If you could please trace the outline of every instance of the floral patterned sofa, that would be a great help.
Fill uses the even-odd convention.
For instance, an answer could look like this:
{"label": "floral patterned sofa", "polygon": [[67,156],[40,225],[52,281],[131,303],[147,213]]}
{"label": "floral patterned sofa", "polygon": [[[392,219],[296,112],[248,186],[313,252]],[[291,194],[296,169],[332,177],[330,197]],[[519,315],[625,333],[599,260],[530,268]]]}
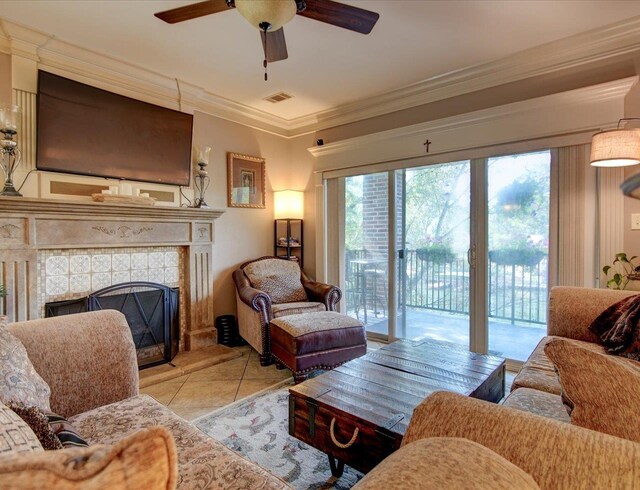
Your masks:
{"label": "floral patterned sofa", "polygon": [[66,417],[90,444],[113,444],[141,429],[160,425],[168,429],[175,439],[178,467],[177,489],[249,488],[254,489],[278,489],[289,488],[287,484],[260,467],[250,462],[200,431],[149,396],[139,394],[139,381],[135,350],[129,327],[124,316],[119,311],[103,311],[9,324],[9,331],[22,342],[35,369],[51,388],[50,402],[52,411]]}
{"label": "floral patterned sofa", "polygon": [[560,384],[553,365],[544,352],[544,347],[551,339],[559,337],[567,338],[585,348],[598,352],[606,352],[596,335],[588,329],[594,319],[610,306],[625,298],[639,293],[632,291],[559,286],[552,288],[549,299],[547,336],[543,338],[534,350],[512,383],[511,392],[502,405],[565,422],[570,422],[570,418],[562,402]]}

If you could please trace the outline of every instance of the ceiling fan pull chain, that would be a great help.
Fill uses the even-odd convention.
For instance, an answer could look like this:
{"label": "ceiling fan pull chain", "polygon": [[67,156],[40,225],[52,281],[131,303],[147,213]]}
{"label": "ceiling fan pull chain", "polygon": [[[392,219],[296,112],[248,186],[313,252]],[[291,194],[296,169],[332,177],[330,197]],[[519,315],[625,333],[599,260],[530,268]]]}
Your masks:
{"label": "ceiling fan pull chain", "polygon": [[263,66],[265,70],[264,80],[268,82],[267,65],[268,67],[267,56],[267,47],[268,39],[267,32],[270,26],[270,24],[266,23],[261,23],[262,28],[263,27],[265,39],[264,40],[264,46],[265,58],[263,62]]}

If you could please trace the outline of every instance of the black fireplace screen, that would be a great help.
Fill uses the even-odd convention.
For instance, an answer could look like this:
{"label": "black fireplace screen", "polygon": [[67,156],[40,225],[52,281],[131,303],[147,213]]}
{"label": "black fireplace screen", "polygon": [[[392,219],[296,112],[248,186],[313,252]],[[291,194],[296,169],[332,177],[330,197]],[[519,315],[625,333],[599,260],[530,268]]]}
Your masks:
{"label": "black fireplace screen", "polygon": [[144,282],[129,282],[108,287],[77,300],[48,303],[45,308],[45,316],[56,316],[87,311],[112,309],[122,312],[125,316],[130,327],[136,348],[139,368],[143,368],[171,361],[178,351],[179,338],[179,290],[159,284]]}

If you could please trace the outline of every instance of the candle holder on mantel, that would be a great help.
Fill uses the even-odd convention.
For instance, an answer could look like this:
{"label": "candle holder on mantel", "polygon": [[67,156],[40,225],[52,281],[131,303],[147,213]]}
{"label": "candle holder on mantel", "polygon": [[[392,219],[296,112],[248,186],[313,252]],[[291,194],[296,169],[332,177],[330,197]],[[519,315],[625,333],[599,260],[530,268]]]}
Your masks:
{"label": "candle holder on mantel", "polygon": [[197,164],[199,169],[194,177],[194,185],[197,191],[197,195],[194,201],[194,208],[207,208],[209,207],[205,201],[204,196],[210,184],[210,178],[206,169],[209,162],[209,153],[211,148],[207,146],[202,150],[198,152]]}
{"label": "candle holder on mantel", "polygon": [[13,105],[0,105],[0,132],[4,135],[0,142],[0,163],[5,176],[5,180],[4,187],[0,193],[0,196],[23,196],[15,188],[13,181],[13,175],[21,160],[21,153],[14,138],[17,133],[17,129],[20,120],[21,110],[19,106]]}

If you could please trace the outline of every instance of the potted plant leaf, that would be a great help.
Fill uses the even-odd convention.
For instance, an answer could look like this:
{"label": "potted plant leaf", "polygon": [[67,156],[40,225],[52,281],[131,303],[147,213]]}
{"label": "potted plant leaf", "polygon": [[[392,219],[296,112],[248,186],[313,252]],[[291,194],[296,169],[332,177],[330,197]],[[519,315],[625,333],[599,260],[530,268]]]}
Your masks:
{"label": "potted plant leaf", "polygon": [[[638,258],[637,256],[627,257],[627,253],[617,253],[612,264],[604,266],[602,270],[607,279],[607,288],[611,289],[624,290],[630,281],[640,280],[640,265],[636,265],[633,261]],[[611,278],[609,278],[609,273],[612,273]]]}

